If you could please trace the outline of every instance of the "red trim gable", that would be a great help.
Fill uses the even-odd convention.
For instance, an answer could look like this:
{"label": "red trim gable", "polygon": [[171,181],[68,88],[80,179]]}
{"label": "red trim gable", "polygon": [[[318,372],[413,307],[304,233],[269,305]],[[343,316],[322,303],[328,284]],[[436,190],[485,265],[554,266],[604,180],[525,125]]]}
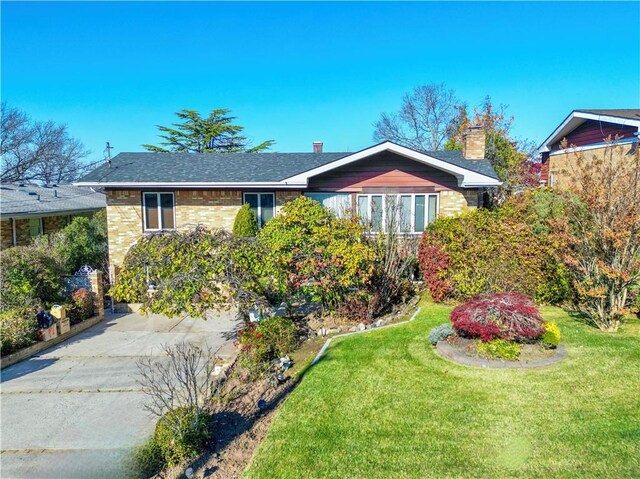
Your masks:
{"label": "red trim gable", "polygon": [[[632,138],[637,130],[636,126],[623,125],[593,120],[587,120],[565,136],[568,142],[568,146],[574,146],[578,147],[602,143],[609,135],[613,140],[617,135],[621,139]],[[550,146],[550,151],[556,151],[561,149],[561,139]]]}

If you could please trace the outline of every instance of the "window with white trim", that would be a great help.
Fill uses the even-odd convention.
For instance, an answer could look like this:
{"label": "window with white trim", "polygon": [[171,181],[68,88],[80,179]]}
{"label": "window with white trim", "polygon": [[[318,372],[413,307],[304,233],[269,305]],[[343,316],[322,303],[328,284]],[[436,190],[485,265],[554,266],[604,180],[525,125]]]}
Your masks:
{"label": "window with white trim", "polygon": [[391,195],[375,194],[358,194],[357,199],[357,211],[362,220],[369,225],[371,232],[387,231],[391,227],[400,232],[411,234],[418,234],[423,232],[427,226],[437,218],[439,194],[412,194],[395,194]]}
{"label": "window with white trim", "polygon": [[549,187],[553,187],[555,182],[555,172],[551,171],[549,172],[548,185]]}
{"label": "window with white trim", "polygon": [[352,210],[351,197],[351,193],[325,192],[305,192],[304,195],[318,202],[333,212],[339,217],[348,217]]}
{"label": "window with white trim", "polygon": [[144,231],[158,231],[175,229],[175,200],[173,192],[143,192],[143,221]]}
{"label": "window with white trim", "polygon": [[252,192],[250,193],[244,193],[243,198],[243,203],[248,203],[257,218],[259,228],[262,228],[275,214],[275,194],[270,192]]}

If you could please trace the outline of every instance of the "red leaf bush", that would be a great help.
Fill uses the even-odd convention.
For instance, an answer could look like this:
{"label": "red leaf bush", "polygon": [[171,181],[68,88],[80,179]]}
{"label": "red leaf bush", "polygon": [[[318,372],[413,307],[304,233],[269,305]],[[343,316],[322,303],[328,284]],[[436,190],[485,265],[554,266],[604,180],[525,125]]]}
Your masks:
{"label": "red leaf bush", "polygon": [[523,293],[506,293],[488,294],[476,296],[453,310],[450,318],[454,328],[460,336],[475,338],[479,337],[484,341],[490,341],[497,338],[512,341],[529,342],[538,338],[544,333],[544,321],[532,300]]}
{"label": "red leaf bush", "polygon": [[452,293],[452,285],[450,280],[446,278],[446,274],[451,265],[451,259],[434,237],[425,233],[422,238],[421,245],[419,250],[418,259],[423,276],[432,298],[436,302],[442,302]]}

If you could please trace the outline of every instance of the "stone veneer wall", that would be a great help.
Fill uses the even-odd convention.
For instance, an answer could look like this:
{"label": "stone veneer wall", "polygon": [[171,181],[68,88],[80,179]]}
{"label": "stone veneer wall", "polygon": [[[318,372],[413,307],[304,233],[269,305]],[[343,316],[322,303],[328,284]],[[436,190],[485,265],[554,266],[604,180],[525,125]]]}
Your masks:
{"label": "stone veneer wall", "polygon": [[[176,228],[182,228],[197,224],[201,224],[209,228],[222,228],[231,230],[238,211],[242,205],[242,190],[176,190],[175,195],[175,212]],[[143,221],[141,200],[142,194],[140,190],[108,190],[107,195],[107,208],[110,262],[115,269],[122,265],[126,253],[143,233]],[[282,205],[300,195],[301,191],[276,191],[276,215],[280,212]]]}

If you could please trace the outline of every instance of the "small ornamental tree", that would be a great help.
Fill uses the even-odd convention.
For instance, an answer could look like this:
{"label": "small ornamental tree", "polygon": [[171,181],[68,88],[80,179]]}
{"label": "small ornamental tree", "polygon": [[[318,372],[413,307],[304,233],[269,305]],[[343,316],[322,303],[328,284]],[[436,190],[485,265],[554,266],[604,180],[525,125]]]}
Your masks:
{"label": "small ornamental tree", "polygon": [[[558,236],[566,247],[565,261],[571,272],[575,291],[574,303],[577,310],[581,312],[589,323],[605,331],[616,331],[624,317],[632,308],[632,291],[640,284],[640,149],[636,143],[631,147],[616,143],[616,139],[607,138],[607,147],[597,153],[574,151],[567,155],[567,166],[564,172],[569,179],[567,187],[578,200],[572,203],[567,210],[566,218],[558,221]],[[565,140],[562,148],[569,147]]]}
{"label": "small ornamental tree", "polygon": [[145,310],[170,316],[186,313],[195,317],[205,317],[207,311],[225,309],[235,305],[242,313],[252,307],[261,305],[265,302],[261,293],[262,289],[255,273],[255,265],[259,263],[259,253],[252,241],[236,237],[222,230],[211,230],[198,226],[191,230],[176,232],[164,232],[143,237],[129,250],[111,293],[116,300],[130,302],[143,302]]}
{"label": "small ornamental tree", "polygon": [[452,312],[450,318],[454,328],[461,336],[474,338],[478,337],[484,341],[490,341],[494,339],[501,339],[511,341],[532,341],[542,336],[545,332],[544,321],[532,300],[525,295],[517,293],[499,293],[495,294],[480,295],[456,307]]}
{"label": "small ornamental tree", "polygon": [[234,221],[233,230],[233,235],[240,237],[255,237],[258,232],[258,224],[256,216],[247,202],[239,210]]}

